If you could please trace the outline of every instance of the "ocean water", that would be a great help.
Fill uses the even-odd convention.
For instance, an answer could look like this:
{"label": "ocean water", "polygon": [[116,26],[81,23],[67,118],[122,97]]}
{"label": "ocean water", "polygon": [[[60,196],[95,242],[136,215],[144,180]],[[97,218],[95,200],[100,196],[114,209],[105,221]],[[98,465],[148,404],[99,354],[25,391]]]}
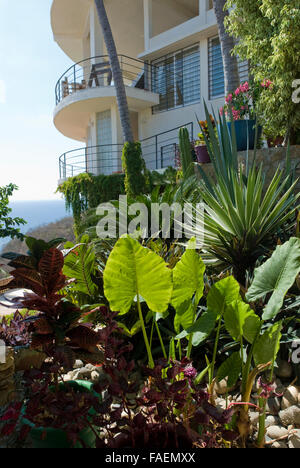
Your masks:
{"label": "ocean water", "polygon": [[[45,200],[41,201],[18,201],[9,203],[12,210],[11,217],[20,217],[27,221],[26,225],[20,227],[21,232],[25,234],[30,230],[49,223],[59,221],[59,220],[72,215],[66,211],[64,200]],[[1,239],[0,237],[0,251],[9,240],[9,238]]]}

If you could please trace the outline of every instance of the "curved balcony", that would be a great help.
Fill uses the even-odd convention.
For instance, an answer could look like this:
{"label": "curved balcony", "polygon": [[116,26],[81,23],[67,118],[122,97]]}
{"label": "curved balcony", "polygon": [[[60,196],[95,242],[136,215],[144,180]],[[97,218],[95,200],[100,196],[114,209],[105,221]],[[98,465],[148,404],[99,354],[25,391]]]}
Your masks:
{"label": "curved balcony", "polygon": [[[96,175],[101,174],[107,175],[122,172],[122,164],[121,159],[123,144],[108,144],[104,145],[90,146],[69,151],[61,155],[59,159],[59,167],[60,181],[66,180],[67,178],[72,177],[84,172],[91,173]],[[193,123],[191,122],[184,125],[141,140],[142,152],[146,165],[149,170],[163,170],[168,167],[178,167],[178,157],[179,141],[178,134],[179,128],[186,127],[189,131],[191,140],[193,140]]]}
{"label": "curved balcony", "polygon": [[[114,85],[110,63],[108,56],[97,56],[79,62],[71,67],[61,76],[56,85],[55,89],[56,107],[54,115],[54,122],[57,129],[67,137],[84,141],[87,127],[92,114],[110,109],[112,105],[116,104],[116,90]],[[125,87],[129,109],[137,112],[158,104],[160,99],[159,94],[150,91],[155,74],[152,73],[153,66],[124,55],[119,55],[119,60]]]}
{"label": "curved balcony", "polygon": [[[102,87],[114,87],[110,62],[108,55],[103,55],[86,59],[79,62],[70,67],[59,79],[55,88],[56,106],[66,97],[83,90]],[[128,57],[124,55],[119,55],[120,66],[125,86],[146,91],[150,91],[152,73],[151,72],[153,66],[142,61]]]}

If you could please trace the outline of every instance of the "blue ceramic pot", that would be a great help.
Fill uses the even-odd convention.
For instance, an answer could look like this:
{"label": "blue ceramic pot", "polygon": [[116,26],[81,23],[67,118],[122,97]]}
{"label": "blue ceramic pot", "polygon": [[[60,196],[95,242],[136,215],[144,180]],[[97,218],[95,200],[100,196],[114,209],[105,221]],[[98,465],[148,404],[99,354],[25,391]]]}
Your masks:
{"label": "blue ceramic pot", "polygon": [[[234,122],[236,135],[237,147],[237,151],[243,151],[247,150],[248,146],[248,134],[249,136],[249,149],[252,150],[254,149],[255,137],[255,130],[256,120],[238,120]],[[258,125],[258,140],[261,136],[262,132],[262,127]],[[228,127],[231,135],[231,122],[227,122]]]}

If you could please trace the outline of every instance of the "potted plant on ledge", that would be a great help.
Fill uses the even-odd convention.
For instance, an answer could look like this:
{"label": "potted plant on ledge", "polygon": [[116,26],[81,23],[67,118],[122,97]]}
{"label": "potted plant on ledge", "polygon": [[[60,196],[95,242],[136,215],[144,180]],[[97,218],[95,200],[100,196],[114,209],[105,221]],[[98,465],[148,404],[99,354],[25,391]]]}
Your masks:
{"label": "potted plant on ledge", "polygon": [[[205,163],[210,163],[211,161],[207,147],[207,146],[206,142],[211,140],[210,139],[207,120],[203,121],[198,122],[202,131],[198,134],[199,140],[196,140],[195,145],[195,151],[198,163],[202,164]],[[214,129],[216,132],[216,125],[214,120],[212,116],[210,114],[210,119]]]}
{"label": "potted plant on ledge", "polygon": [[244,151],[248,149],[253,150],[254,148],[256,130],[258,139],[261,137],[263,127],[258,124],[255,103],[258,97],[261,92],[267,92],[272,86],[272,82],[269,80],[265,80],[260,84],[250,83],[246,81],[239,86],[233,93],[229,93],[226,97],[224,107],[220,109],[221,117],[224,113],[228,120],[227,124],[231,133],[231,112],[234,121],[238,151]]}

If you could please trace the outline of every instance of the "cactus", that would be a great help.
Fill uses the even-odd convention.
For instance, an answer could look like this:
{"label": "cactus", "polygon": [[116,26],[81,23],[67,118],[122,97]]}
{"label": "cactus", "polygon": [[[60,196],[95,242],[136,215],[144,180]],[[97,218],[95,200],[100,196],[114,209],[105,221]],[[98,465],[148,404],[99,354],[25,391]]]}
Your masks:
{"label": "cactus", "polygon": [[193,159],[190,139],[188,130],[185,128],[181,128],[179,131],[179,139],[180,157],[182,168],[183,176],[185,179],[193,175],[194,171],[193,164]]}

